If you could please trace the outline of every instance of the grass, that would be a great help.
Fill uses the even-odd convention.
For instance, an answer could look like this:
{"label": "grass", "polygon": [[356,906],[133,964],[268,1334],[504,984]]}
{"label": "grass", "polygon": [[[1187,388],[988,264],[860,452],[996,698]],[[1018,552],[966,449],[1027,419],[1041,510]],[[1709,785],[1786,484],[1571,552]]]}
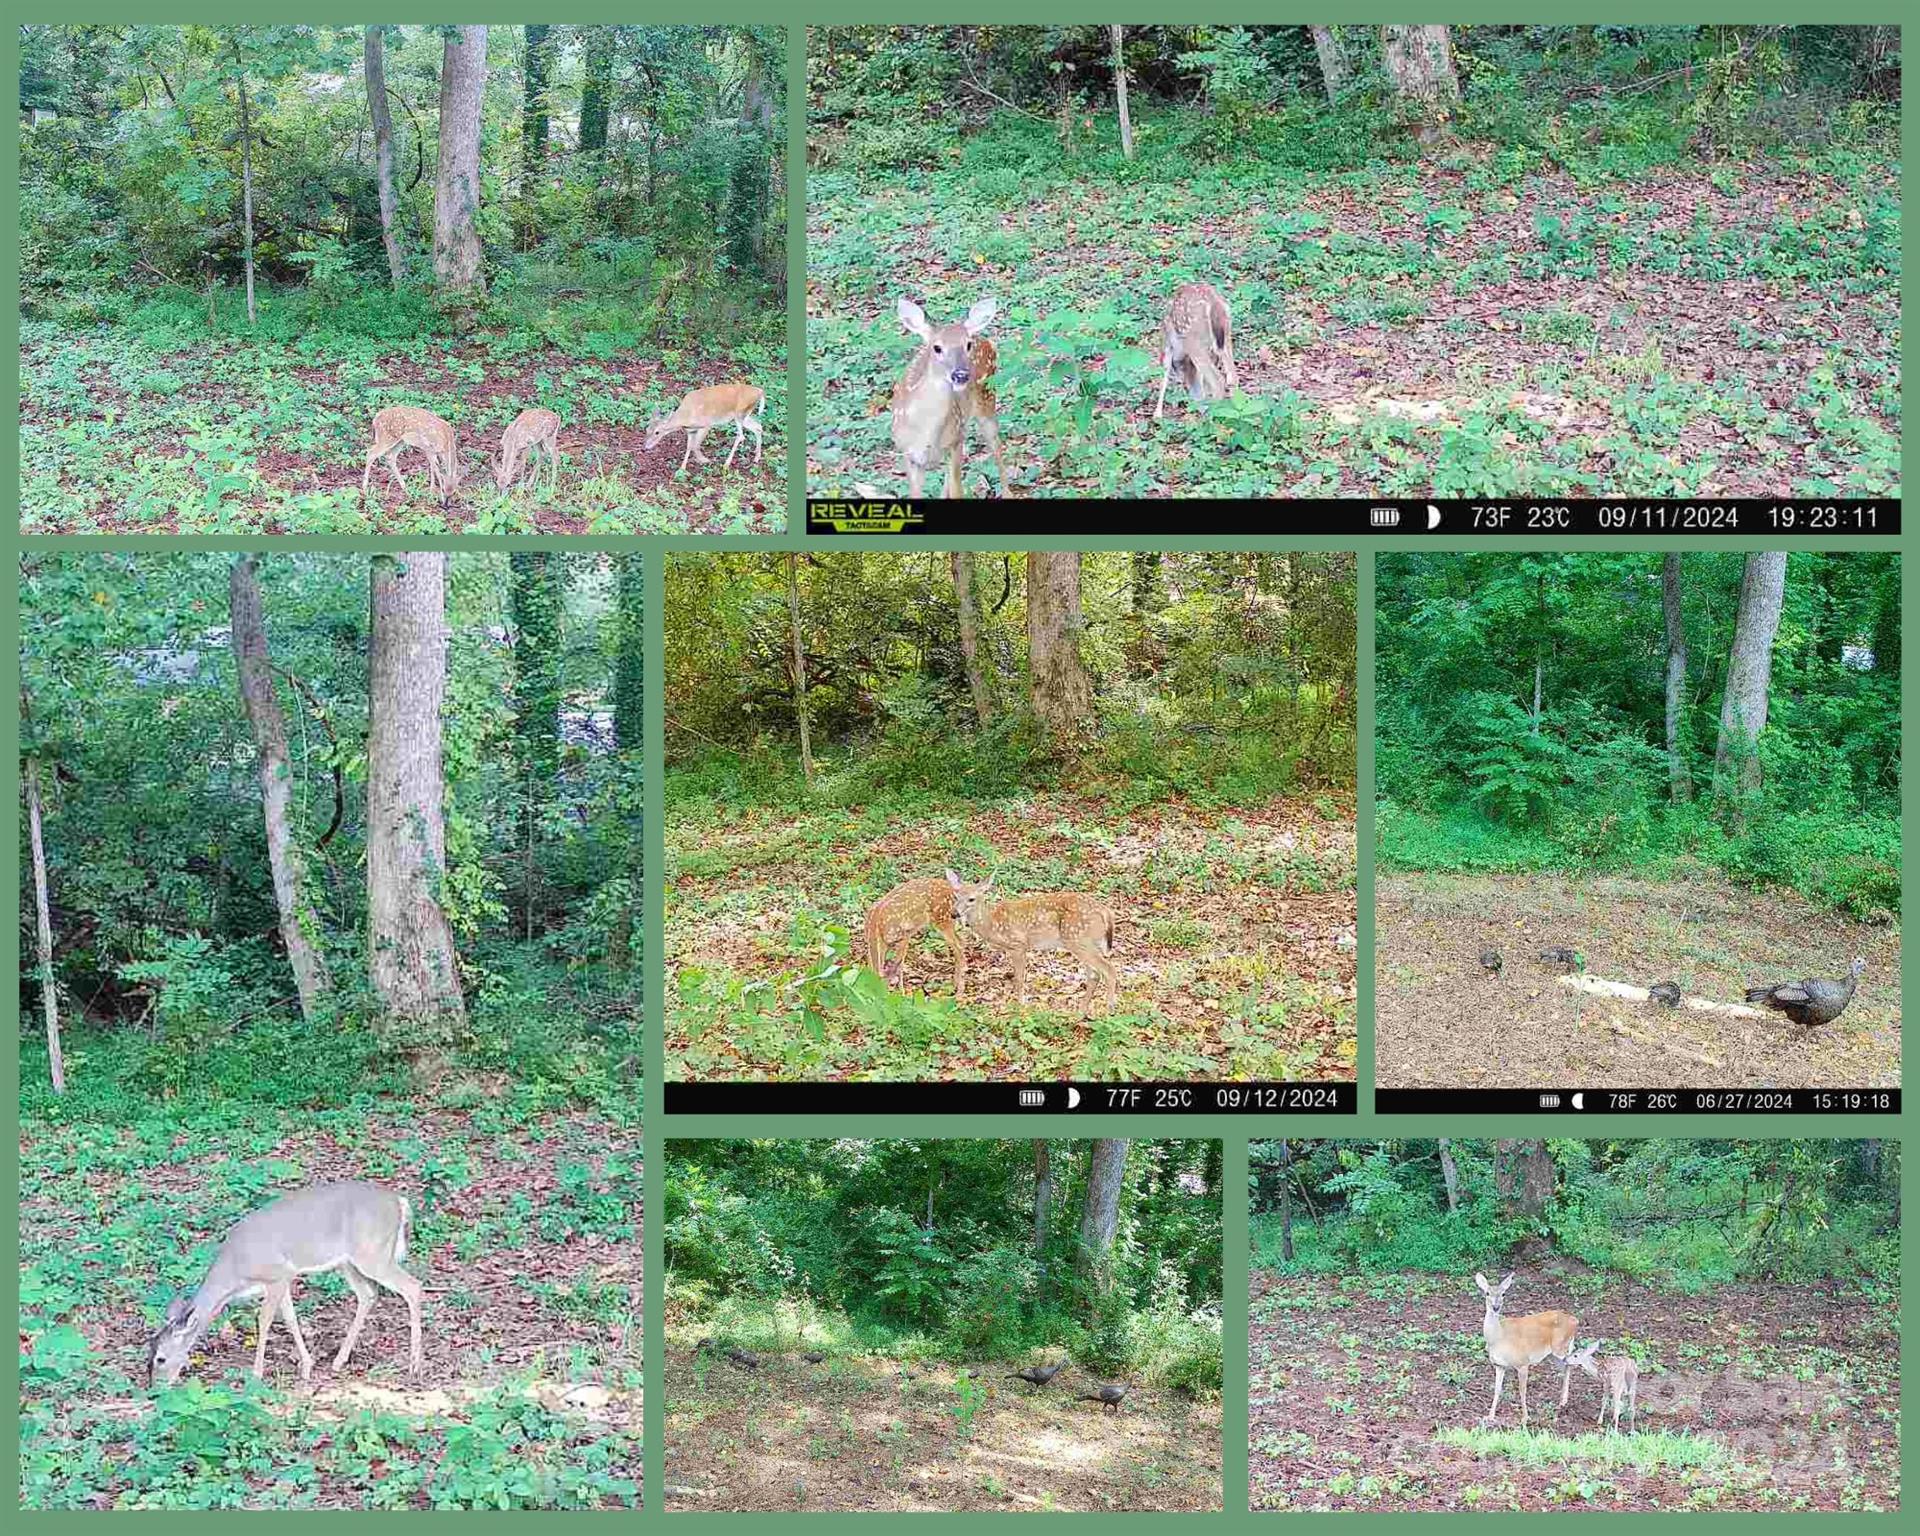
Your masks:
{"label": "grass", "polygon": [[[997,391],[1014,495],[1288,495],[1898,494],[1900,482],[1900,196],[1893,152],[1861,147],[1719,165],[1596,156],[1569,165],[1528,147],[1468,143],[1439,158],[1306,162],[1323,146],[1305,124],[1282,146],[1209,159],[1192,143],[1203,119],[1141,105],[1139,160],[1122,160],[1105,117],[1070,155],[1046,126],[1002,112],[974,135],[947,135],[906,161],[815,127],[827,164],[808,175],[808,485],[814,496],[900,483],[884,401],[915,343],[894,320],[896,297],[918,297],[938,323],[987,294],[999,299]],[[1161,314],[1175,284],[1211,281],[1232,303],[1243,395],[1204,412],[1170,396],[1165,420],[1151,421]],[[977,458],[967,493],[983,494],[987,471]]]}
{"label": "grass", "polygon": [[[1276,797],[1225,810],[1171,800],[1143,808],[1048,790],[968,800],[924,794],[874,795],[851,805],[753,805],[710,798],[694,784],[667,794],[668,1079],[1103,1080],[1229,1077],[1271,1081],[1342,1079],[1354,1071],[1353,948],[1341,941],[1355,920],[1351,807],[1335,795]],[[1075,962],[1054,954],[1035,955],[1028,1009],[1017,1008],[1006,963],[972,945],[967,1002],[954,1001],[950,960],[939,937],[926,934],[909,952],[905,990],[887,989],[861,954],[866,907],[900,880],[937,874],[948,866],[975,878],[995,869],[1000,890],[1076,889],[1104,900],[1116,911],[1119,1005],[1111,1016],[1080,1017],[1089,993]]]}
{"label": "grass", "polygon": [[[297,1110],[255,1103],[159,1104],[105,1123],[66,1120],[56,1106],[23,1117],[21,1144],[21,1500],[24,1508],[605,1508],[637,1506],[640,1494],[640,1134],[636,1119],[596,1112],[529,1118],[500,1103],[461,1113],[418,1102],[360,1099],[335,1110]],[[407,1266],[426,1284],[426,1372],[407,1376],[405,1308],[383,1295],[346,1369],[335,1374],[330,1358],[353,1301],[336,1276],[310,1276],[295,1292],[316,1364],[311,1390],[300,1389],[285,1329],[275,1331],[264,1381],[250,1377],[255,1308],[237,1304],[216,1324],[178,1385],[153,1395],[144,1389],[145,1339],[174,1289],[196,1285],[225,1230],[276,1193],[309,1181],[365,1176],[406,1192],[416,1214]]]}
{"label": "grass", "polygon": [[[179,290],[152,289],[21,322],[21,529],[27,533],[526,533],[767,532],[784,526],[785,355],[776,325],[742,312],[731,326],[671,327],[608,296],[592,305],[504,296],[474,333],[457,337],[434,317],[410,314],[388,295],[368,298],[369,313],[329,306],[302,292],[267,290],[258,326],[250,329],[233,293],[221,294],[211,327],[204,297]],[[679,466],[683,436],[645,449],[648,420],[668,412],[687,388],[744,377],[765,388],[768,450],[762,467]],[[423,458],[403,455],[404,497],[380,468],[366,502],[359,493],[372,413],[391,404],[423,405],[455,425],[464,476],[445,510],[429,495]],[[490,471],[502,428],[522,409],[538,405],[562,416],[559,487],[496,491]]]}
{"label": "grass", "polygon": [[1643,1472],[1665,1469],[1681,1469],[1736,1476],[1750,1472],[1728,1447],[1708,1439],[1670,1431],[1622,1433],[1584,1432],[1572,1436],[1516,1429],[1451,1427],[1439,1430],[1435,1438],[1439,1443],[1460,1448],[1477,1457],[1503,1459],[1534,1470],[1554,1467],[1628,1469]]}

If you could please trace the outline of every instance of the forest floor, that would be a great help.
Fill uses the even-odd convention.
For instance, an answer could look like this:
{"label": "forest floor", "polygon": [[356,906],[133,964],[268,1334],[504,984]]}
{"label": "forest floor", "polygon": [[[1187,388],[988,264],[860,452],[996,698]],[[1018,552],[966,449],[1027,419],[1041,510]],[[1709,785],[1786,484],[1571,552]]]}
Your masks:
{"label": "forest floor", "polygon": [[[1474,876],[1395,874],[1376,880],[1376,1083],[1382,1087],[1896,1087],[1901,1083],[1900,935],[1897,926],[1863,923],[1815,907],[1788,891],[1763,892],[1709,881],[1655,883],[1623,878],[1553,874]],[[1852,1003],[1835,1023],[1811,1031],[1778,1014],[1755,1020],[1689,1008],[1667,1010],[1573,990],[1534,957],[1550,944],[1575,948],[1588,975],[1644,987],[1675,980],[1686,994],[1742,1006],[1747,985],[1843,974],[1855,954],[1869,962]],[[1506,965],[1497,977],[1484,976],[1477,957],[1484,946],[1500,950]],[[1615,1032],[1615,1023],[1674,1050]]]}
{"label": "forest floor", "polygon": [[[1469,145],[1441,160],[1317,174],[1253,162],[1169,174],[1089,154],[1063,176],[1013,168],[1026,152],[1004,131],[955,148],[951,165],[931,172],[817,170],[808,175],[808,485],[812,496],[903,489],[885,403],[913,345],[894,316],[897,296],[919,298],[935,323],[958,318],[976,298],[998,298],[996,395],[1014,496],[1652,495],[1898,494],[1900,479],[1900,199],[1897,163],[1861,154],[1579,177]],[[1196,279],[1213,282],[1231,302],[1242,398],[1202,413],[1170,392],[1165,420],[1152,421],[1162,315],[1174,285]],[[976,441],[967,494],[984,495],[990,468]]]}
{"label": "forest floor", "polygon": [[[344,334],[282,341],[25,322],[21,340],[21,528],[24,533],[152,534],[769,533],[786,528],[785,360],[766,348],[678,347],[657,356],[580,356],[522,336],[386,343]],[[710,435],[702,450],[712,462],[678,473],[687,438],[677,431],[648,452],[645,430],[690,388],[746,377],[766,390],[764,461],[755,468],[749,435],[732,469],[722,468],[733,432]],[[401,404],[424,406],[456,427],[463,476],[444,511],[429,491],[424,456],[410,449],[399,457],[405,496],[378,463],[364,504],[360,485],[375,410]],[[491,477],[501,432],[520,410],[538,405],[561,415],[559,484],[550,492],[543,477],[502,495]]]}
{"label": "forest floor", "polygon": [[1577,1313],[1581,1340],[1600,1338],[1641,1360],[1638,1432],[1594,1434],[1600,1383],[1575,1372],[1569,1406],[1559,1408],[1560,1373],[1548,1363],[1531,1380],[1531,1435],[1520,1433],[1516,1383],[1510,1375],[1496,1433],[1472,1435],[1491,1402],[1492,1374],[1481,1335],[1482,1304],[1470,1281],[1421,1273],[1286,1277],[1256,1270],[1251,1280],[1250,1483],[1255,1510],[1892,1510],[1900,1501],[1899,1400],[1900,1324],[1897,1289],[1873,1298],[1827,1286],[1741,1285],[1698,1296],[1670,1294],[1562,1260],[1524,1275],[1526,1307],[1566,1306]]}
{"label": "forest floor", "polygon": [[[641,1128],[589,1113],[556,1114],[531,1123],[389,1103],[321,1112],[229,1105],[117,1124],[25,1123],[21,1138],[21,1439],[23,1508],[584,1508],[637,1506],[641,1481]],[[423,1375],[409,1377],[406,1306],[383,1291],[343,1372],[330,1363],[353,1312],[352,1294],[336,1275],[307,1277],[294,1292],[315,1368],[305,1390],[284,1324],[272,1332],[264,1383],[250,1378],[258,1307],[237,1302],[212,1329],[176,1388],[156,1396],[145,1388],[147,1336],[174,1290],[196,1286],[219,1238],[239,1217],[299,1183],[361,1177],[395,1187],[413,1202],[415,1227],[406,1266],[426,1286]]]}
{"label": "forest floor", "polygon": [[[665,1506],[670,1511],[1051,1511],[1055,1512],[1216,1511],[1222,1509],[1221,1406],[1135,1387],[1118,1414],[1076,1396],[1101,1384],[1073,1368],[1041,1390],[1008,1378],[1014,1362],[981,1362],[965,1367],[903,1363],[877,1355],[831,1359],[809,1366],[796,1355],[763,1354],[758,1371],[747,1371],[722,1358],[693,1354],[690,1340],[669,1344],[665,1375]],[[965,1391],[981,1390],[982,1400],[969,1414]],[[964,1370],[978,1371],[977,1385],[964,1382]]]}
{"label": "forest floor", "polygon": [[[669,1080],[1351,1080],[1355,1069],[1355,834],[1351,797],[1301,796],[1215,810],[1177,801],[1127,807],[1051,791],[998,802],[943,800],[794,809],[679,798],[668,792],[666,1074]],[[966,1004],[955,1004],[951,961],[942,939],[929,931],[908,951],[906,992],[889,992],[865,965],[863,927],[868,906],[902,879],[938,876],[948,866],[1010,892],[1071,889],[1098,896],[1115,912],[1118,1009],[1109,1017],[1080,1017],[1094,991],[1070,955],[1037,953],[1030,963],[1028,1012],[1016,1011],[1008,962],[971,944]]]}

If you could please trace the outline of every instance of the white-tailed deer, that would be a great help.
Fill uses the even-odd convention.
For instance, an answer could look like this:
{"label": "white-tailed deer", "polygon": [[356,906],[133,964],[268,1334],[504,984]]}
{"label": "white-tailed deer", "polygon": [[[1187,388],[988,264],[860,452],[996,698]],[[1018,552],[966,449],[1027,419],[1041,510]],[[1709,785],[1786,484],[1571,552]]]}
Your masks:
{"label": "white-tailed deer", "polygon": [[[905,960],[910,942],[929,927],[941,932],[953,956],[955,1000],[964,1000],[967,962],[966,944],[956,925],[953,893],[944,879],[928,878],[902,882],[872,905],[865,921],[865,940],[869,966],[893,987],[904,984]],[[898,950],[892,956],[891,976],[889,972],[889,952]]]}
{"label": "white-tailed deer", "polygon": [[1153,417],[1161,418],[1167,388],[1176,367],[1191,397],[1204,401],[1226,398],[1238,389],[1237,371],[1233,355],[1231,310],[1223,296],[1208,283],[1189,283],[1176,289],[1163,322],[1163,373]]}
{"label": "white-tailed deer", "polygon": [[1104,984],[1107,1012],[1111,1013],[1117,1004],[1117,970],[1110,958],[1114,948],[1114,919],[1109,909],[1091,897],[1069,892],[1041,892],[996,899],[991,896],[992,878],[982,884],[967,883],[950,869],[944,873],[951,892],[954,917],[986,946],[1008,954],[1014,974],[1017,1006],[1027,1003],[1027,961],[1033,951],[1059,950],[1071,954],[1087,970],[1089,982],[1087,1013],[1093,1010],[1092,982],[1097,976]]}
{"label": "white-tailed deer", "polygon": [[1570,1353],[1577,1328],[1577,1318],[1562,1311],[1546,1311],[1508,1319],[1502,1312],[1503,1300],[1515,1277],[1511,1273],[1497,1285],[1492,1284],[1479,1272],[1473,1278],[1486,1299],[1483,1331],[1488,1354],[1496,1372],[1493,1401],[1484,1422],[1495,1422],[1507,1370],[1517,1372],[1524,1427],[1528,1424],[1528,1381],[1531,1368],[1550,1356],[1561,1364],[1563,1372],[1562,1408],[1567,1404],[1571,1372]]}
{"label": "white-tailed deer", "polygon": [[500,459],[493,465],[496,488],[504,492],[518,479],[529,473],[537,480],[542,451],[546,456],[550,487],[557,487],[557,439],[562,423],[557,414],[546,409],[530,408],[521,412],[502,433]]}
{"label": "white-tailed deer", "polygon": [[1602,1383],[1602,1398],[1596,1427],[1603,1422],[1610,1405],[1613,1413],[1613,1429],[1617,1434],[1623,1402],[1627,1407],[1630,1432],[1637,1428],[1637,1393],[1638,1365],[1631,1357],[1623,1356],[1594,1357],[1604,1340],[1597,1340],[1572,1353],[1569,1363]]}
{"label": "white-tailed deer", "polygon": [[703,465],[710,462],[698,449],[709,431],[732,423],[736,429],[736,438],[722,467],[731,467],[747,431],[755,437],[754,461],[757,466],[762,459],[763,433],[756,416],[764,400],[764,391],[747,383],[728,383],[688,391],[672,414],[654,420],[644,441],[648,452],[673,431],[684,430],[688,437],[680,469],[684,471],[690,458]]}
{"label": "white-tailed deer", "polygon": [[433,413],[419,407],[397,406],[378,410],[373,419],[374,441],[368,452],[363,476],[362,499],[366,497],[374,462],[383,460],[404,496],[406,490],[405,481],[397,467],[397,458],[405,448],[412,447],[428,458],[430,485],[443,505],[460,478],[456,436],[451,425]]}
{"label": "white-tailed deer", "polygon": [[230,1230],[197,1291],[175,1297],[149,1345],[148,1385],[172,1386],[187,1366],[192,1351],[228,1303],[259,1298],[261,1306],[253,1375],[263,1377],[269,1332],[276,1311],[284,1318],[298,1354],[302,1381],[311,1377],[312,1361],[291,1300],[293,1283],[301,1275],[339,1270],[358,1298],[353,1321],[332,1363],[336,1370],[344,1367],[381,1286],[405,1299],[411,1331],[410,1372],[422,1370],[421,1307],[424,1287],[401,1266],[406,1255],[412,1208],[404,1197],[369,1183],[345,1182],[304,1187],[246,1216]]}
{"label": "white-tailed deer", "polygon": [[993,343],[981,334],[994,319],[997,307],[991,297],[975,302],[962,321],[933,327],[920,306],[903,297],[896,306],[900,323],[924,342],[893,389],[891,408],[892,440],[903,456],[911,497],[921,497],[928,472],[946,463],[949,498],[962,497],[968,422],[977,422],[999,475],[1001,494],[1007,494],[1007,480],[997,419],[997,403],[989,384],[998,364]]}

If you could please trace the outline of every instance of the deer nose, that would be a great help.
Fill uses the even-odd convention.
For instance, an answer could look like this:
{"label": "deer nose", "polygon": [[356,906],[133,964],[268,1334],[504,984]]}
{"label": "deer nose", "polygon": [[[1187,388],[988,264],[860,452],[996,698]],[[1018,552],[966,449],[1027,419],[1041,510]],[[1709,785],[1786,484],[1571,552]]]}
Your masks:
{"label": "deer nose", "polygon": [[970,371],[964,367],[954,369],[951,375],[952,382],[957,386],[965,386],[970,380]]}

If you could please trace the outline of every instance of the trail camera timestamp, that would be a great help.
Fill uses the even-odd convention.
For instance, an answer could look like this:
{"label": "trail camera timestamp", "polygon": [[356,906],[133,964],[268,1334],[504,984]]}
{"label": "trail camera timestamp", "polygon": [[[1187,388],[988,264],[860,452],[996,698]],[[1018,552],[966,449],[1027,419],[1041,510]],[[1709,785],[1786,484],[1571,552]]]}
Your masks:
{"label": "trail camera timestamp", "polygon": [[1543,502],[1467,503],[1465,521],[1449,523],[1444,514],[1429,518],[1429,530],[1510,536],[1567,534],[1582,535],[1896,535],[1900,530],[1900,504],[1896,501],[1808,501],[1733,499],[1715,501],[1599,500]]}

